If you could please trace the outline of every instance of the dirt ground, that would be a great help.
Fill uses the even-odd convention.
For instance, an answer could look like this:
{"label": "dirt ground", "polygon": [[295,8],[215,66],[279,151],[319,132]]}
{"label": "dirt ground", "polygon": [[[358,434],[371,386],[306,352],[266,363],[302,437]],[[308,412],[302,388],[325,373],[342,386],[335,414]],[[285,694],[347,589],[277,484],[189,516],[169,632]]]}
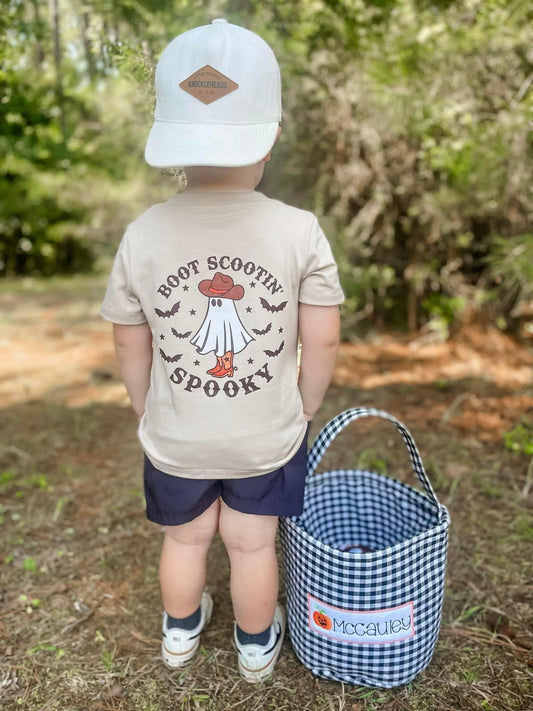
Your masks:
{"label": "dirt ground", "polygon": [[[140,466],[142,457],[136,440],[135,421],[116,368],[109,326],[97,316],[105,280],[99,276],[47,282],[26,280],[0,286],[0,519],[2,545],[0,583],[0,704],[2,709],[164,711],[176,709],[238,709],[436,711],[483,709],[487,711],[525,711],[533,708],[533,589],[531,496],[533,469],[529,447],[533,438],[533,349],[497,331],[470,325],[445,343],[433,342],[425,336],[381,335],[342,346],[333,383],[312,428],[312,437],[337,412],[359,405],[378,407],[400,418],[413,434],[441,502],[449,508],[452,520],[443,624],[435,655],[429,667],[410,685],[389,691],[344,685],[315,678],[298,661],[287,639],[274,678],[256,688],[240,680],[231,646],[232,614],[228,591],[228,561],[219,539],[210,554],[208,583],[216,602],[213,620],[203,636],[201,653],[182,671],[168,672],[159,661],[160,604],[157,575],[161,530],[144,519]],[[372,418],[351,426],[338,437],[324,461],[323,469],[340,466],[376,469],[414,485],[408,457],[392,427]]]}

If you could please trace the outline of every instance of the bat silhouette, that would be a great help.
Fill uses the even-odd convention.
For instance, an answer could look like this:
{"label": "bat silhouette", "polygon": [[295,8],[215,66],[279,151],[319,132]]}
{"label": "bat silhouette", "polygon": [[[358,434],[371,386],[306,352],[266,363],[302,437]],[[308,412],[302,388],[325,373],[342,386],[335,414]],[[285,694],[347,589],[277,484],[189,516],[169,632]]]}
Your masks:
{"label": "bat silhouette", "polygon": [[158,316],[164,318],[169,318],[175,315],[179,310],[180,306],[180,302],[176,302],[172,307],[170,310],[163,311],[155,307],[155,311]]}
{"label": "bat silhouette", "polygon": [[265,350],[264,352],[267,356],[272,357],[276,357],[281,353],[284,348],[284,342],[283,340],[277,350],[274,351],[270,350]]}
{"label": "bat silhouette", "polygon": [[160,348],[159,351],[161,356],[165,362],[172,363],[179,361],[182,357],[182,354],[177,354],[173,356],[167,356],[164,351]]}
{"label": "bat silhouette", "polygon": [[271,329],[273,323],[269,323],[263,330],[257,329],[252,329],[252,332],[257,335],[264,335],[268,333]]}
{"label": "bat silhouette", "polygon": [[276,306],[272,305],[269,304],[264,298],[260,297],[260,301],[262,306],[268,311],[274,313],[280,311],[281,311],[286,307],[287,303],[287,301],[285,301]]}
{"label": "bat silhouette", "polygon": [[173,335],[180,339],[187,338],[191,335],[192,331],[189,331],[185,333],[179,333],[176,329],[172,328],[171,327],[171,331]]}

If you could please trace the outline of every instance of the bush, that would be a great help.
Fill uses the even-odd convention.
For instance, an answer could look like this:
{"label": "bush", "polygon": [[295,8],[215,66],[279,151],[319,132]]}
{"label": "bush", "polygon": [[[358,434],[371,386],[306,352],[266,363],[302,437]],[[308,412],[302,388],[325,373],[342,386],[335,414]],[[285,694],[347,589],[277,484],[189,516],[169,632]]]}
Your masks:
{"label": "bush", "polygon": [[[533,32],[527,5],[493,0],[482,3],[456,2],[442,3],[437,12],[435,4],[403,0],[393,3],[365,4],[354,1],[349,3],[325,2],[330,11],[322,13],[323,26],[313,34],[314,52],[307,54],[291,72],[287,94],[286,144],[293,150],[280,157],[288,163],[289,180],[284,187],[297,199],[303,194],[312,196],[307,205],[333,219],[328,233],[333,242],[348,300],[345,321],[352,324],[365,320],[378,325],[402,322],[415,330],[422,322],[438,327],[479,313],[481,305],[501,294],[508,276],[502,272],[498,284],[492,279],[505,251],[521,247],[532,213],[529,115]],[[529,269],[512,272],[521,294],[531,289],[533,282]],[[349,21],[358,8],[358,23]],[[502,306],[512,308],[512,298]]]}
{"label": "bush", "polygon": [[83,5],[83,23],[73,5],[60,3],[63,57],[58,63],[53,28],[42,22],[49,3],[8,0],[0,21],[0,119],[2,123],[0,180],[6,185],[0,205],[0,275],[87,269],[101,246],[117,242],[130,218],[177,187],[168,178],[143,166],[142,148],[151,122],[153,69],[158,53],[174,35],[220,14],[259,33],[273,46],[282,66],[285,121],[262,187],[269,194],[317,212],[331,240],[347,298],[343,320],[346,336],[365,325],[409,327],[412,331],[423,324],[445,336],[455,323],[485,313],[499,323],[510,323],[519,306],[533,297],[531,226],[533,210],[530,128],[533,26],[529,4],[502,0],[315,0],[217,0],[150,3],[146,0]]}

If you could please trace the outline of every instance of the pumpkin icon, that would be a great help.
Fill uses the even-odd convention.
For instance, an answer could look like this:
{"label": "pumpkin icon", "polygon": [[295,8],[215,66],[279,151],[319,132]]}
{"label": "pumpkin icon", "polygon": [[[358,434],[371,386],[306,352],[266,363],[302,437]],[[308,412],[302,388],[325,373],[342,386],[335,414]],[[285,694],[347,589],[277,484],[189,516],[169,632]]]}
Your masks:
{"label": "pumpkin icon", "polygon": [[330,618],[326,614],[324,610],[317,609],[313,614],[313,620],[317,626],[323,629],[328,630],[332,629],[332,623]]}

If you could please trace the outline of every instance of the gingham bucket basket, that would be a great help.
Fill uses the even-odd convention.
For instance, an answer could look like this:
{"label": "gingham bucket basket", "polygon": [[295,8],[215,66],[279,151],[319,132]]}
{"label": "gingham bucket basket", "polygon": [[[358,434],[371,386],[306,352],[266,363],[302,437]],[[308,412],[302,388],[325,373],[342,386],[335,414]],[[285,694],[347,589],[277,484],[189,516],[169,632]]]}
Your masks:
{"label": "gingham bucket basket", "polygon": [[[299,659],[313,674],[330,679],[365,686],[390,688],[409,682],[430,663],[439,633],[444,587],[449,520],[448,511],[438,500],[424,470],[417,448],[407,429],[388,413],[374,409],[354,408],[341,413],[322,429],[309,454],[303,515],[280,520],[280,533],[285,569],[288,621],[291,642]],[[374,415],[392,422],[400,432],[408,449],[414,470],[426,493],[375,472],[356,470],[339,470],[313,474],[328,447],[342,429],[353,420]]]}

